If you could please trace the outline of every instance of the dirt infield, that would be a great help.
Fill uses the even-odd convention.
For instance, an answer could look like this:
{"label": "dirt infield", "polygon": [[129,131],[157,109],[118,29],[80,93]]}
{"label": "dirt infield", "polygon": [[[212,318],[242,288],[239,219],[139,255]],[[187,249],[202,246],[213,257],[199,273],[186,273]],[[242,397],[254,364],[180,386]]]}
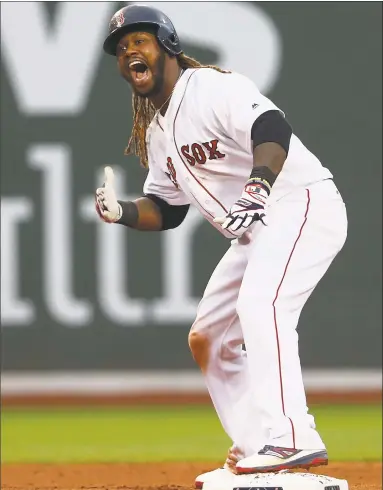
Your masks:
{"label": "dirt infield", "polygon": [[[69,465],[17,464],[6,464],[2,466],[1,488],[5,490],[78,490],[96,489],[143,490],[192,490],[194,479],[198,474],[216,468],[220,464],[194,463],[152,463],[150,464],[73,464]],[[316,472],[349,480],[350,490],[382,490],[382,463],[337,463],[325,468],[321,468]]]}

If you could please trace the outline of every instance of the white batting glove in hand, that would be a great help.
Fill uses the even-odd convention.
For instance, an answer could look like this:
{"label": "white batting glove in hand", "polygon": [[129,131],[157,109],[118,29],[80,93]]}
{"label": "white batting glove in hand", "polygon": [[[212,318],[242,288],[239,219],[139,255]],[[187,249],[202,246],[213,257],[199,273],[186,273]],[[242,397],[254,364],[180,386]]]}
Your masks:
{"label": "white batting glove in hand", "polygon": [[95,196],[95,202],[96,210],[101,219],[105,222],[109,223],[113,223],[117,221],[122,217],[122,212],[121,205],[117,201],[117,199],[114,187],[114,173],[111,167],[105,167],[104,171],[105,173],[105,181],[103,187],[97,189]]}
{"label": "white batting glove in hand", "polygon": [[242,236],[248,227],[255,222],[260,221],[265,225],[267,225],[265,208],[267,199],[271,190],[270,184],[265,180],[257,177],[249,179],[241,196],[230,209],[226,217],[220,217],[213,220],[222,225],[222,228],[226,229],[236,236]]}

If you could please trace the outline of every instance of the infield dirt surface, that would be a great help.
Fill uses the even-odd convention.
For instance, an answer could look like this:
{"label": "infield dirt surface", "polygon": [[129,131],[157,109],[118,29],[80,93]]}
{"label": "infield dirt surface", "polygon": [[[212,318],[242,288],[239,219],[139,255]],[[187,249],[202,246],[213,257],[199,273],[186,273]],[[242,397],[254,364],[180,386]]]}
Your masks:
{"label": "infield dirt surface", "polygon": [[[5,490],[74,490],[101,489],[110,490],[114,489],[125,490],[192,490],[194,479],[199,474],[219,467],[220,463],[215,464],[199,463],[136,463],[132,464],[2,464],[1,488]],[[326,467],[320,468],[315,472],[341,478],[347,479],[351,490],[382,490],[382,463],[355,463],[334,463]]]}

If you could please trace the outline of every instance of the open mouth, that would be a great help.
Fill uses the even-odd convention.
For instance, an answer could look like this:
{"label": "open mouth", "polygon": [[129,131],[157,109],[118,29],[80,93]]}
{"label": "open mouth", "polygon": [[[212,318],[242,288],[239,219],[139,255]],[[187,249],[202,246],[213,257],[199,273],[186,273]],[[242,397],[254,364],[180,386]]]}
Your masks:
{"label": "open mouth", "polygon": [[136,60],[129,63],[129,68],[131,72],[132,78],[135,84],[139,85],[147,80],[149,75],[149,71],[148,67],[144,62],[139,60]]}

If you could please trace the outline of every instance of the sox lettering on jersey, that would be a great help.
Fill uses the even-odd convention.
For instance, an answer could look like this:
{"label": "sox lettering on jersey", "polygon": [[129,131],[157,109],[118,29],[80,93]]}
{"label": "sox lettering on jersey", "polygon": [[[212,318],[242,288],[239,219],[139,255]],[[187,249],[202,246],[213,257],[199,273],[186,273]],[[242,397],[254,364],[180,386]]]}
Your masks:
{"label": "sox lettering on jersey", "polygon": [[205,142],[201,144],[197,143],[194,143],[190,145],[183,145],[181,148],[181,152],[187,160],[192,167],[197,163],[202,165],[206,163],[207,160],[223,159],[226,155],[218,150],[218,144],[220,140],[216,139],[209,142]]}

